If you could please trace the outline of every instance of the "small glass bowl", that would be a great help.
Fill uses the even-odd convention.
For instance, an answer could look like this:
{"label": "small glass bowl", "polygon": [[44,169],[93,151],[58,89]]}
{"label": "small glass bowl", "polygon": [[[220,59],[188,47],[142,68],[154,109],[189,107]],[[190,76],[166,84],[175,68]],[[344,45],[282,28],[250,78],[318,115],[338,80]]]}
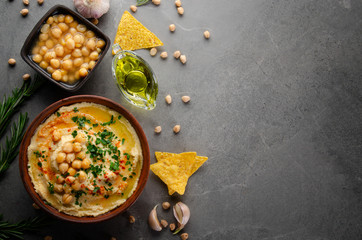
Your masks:
{"label": "small glass bowl", "polygon": [[[148,110],[153,110],[156,106],[156,100],[158,92],[158,82],[156,77],[152,69],[148,63],[133,51],[122,50],[118,44],[114,44],[112,47],[113,51],[111,52],[116,55],[113,57],[112,66],[112,71],[113,77],[124,98],[129,102],[137,107],[142,108]],[[127,57],[127,63],[131,68],[131,70],[123,68],[122,70],[122,78],[119,71],[117,75],[117,68],[119,61]],[[137,83],[133,81],[147,81],[143,87],[139,87],[136,91],[132,91],[132,89],[128,86],[132,86],[132,83]]]}

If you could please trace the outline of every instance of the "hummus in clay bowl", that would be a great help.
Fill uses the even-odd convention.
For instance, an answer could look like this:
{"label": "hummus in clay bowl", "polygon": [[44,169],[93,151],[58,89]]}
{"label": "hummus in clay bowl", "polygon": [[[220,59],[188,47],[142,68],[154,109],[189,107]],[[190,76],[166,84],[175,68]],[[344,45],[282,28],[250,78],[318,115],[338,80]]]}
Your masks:
{"label": "hummus in clay bowl", "polygon": [[61,107],[41,124],[36,129],[27,148],[27,163],[28,173],[35,190],[45,204],[54,208],[58,211],[69,215],[79,217],[90,216],[94,217],[108,212],[125,203],[127,199],[131,197],[138,185],[143,163],[143,155],[140,140],[135,130],[127,119],[119,113],[105,106],[88,102],[82,102]]}

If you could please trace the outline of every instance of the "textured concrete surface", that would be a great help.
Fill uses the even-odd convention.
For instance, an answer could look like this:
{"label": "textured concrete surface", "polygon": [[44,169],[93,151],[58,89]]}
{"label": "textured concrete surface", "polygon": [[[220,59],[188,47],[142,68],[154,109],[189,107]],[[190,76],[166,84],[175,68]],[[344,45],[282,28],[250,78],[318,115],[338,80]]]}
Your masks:
{"label": "textured concrete surface", "polygon": [[[209,161],[190,179],[184,196],[168,196],[166,187],[155,175],[151,174],[144,192],[129,212],[104,223],[89,225],[79,225],[59,221],[38,233],[26,235],[26,239],[41,239],[46,235],[52,235],[56,239],[109,239],[110,235],[122,239],[180,239],[167,230],[157,233],[150,230],[147,224],[148,213],[155,204],[167,201],[174,203],[180,200],[191,206],[191,219],[185,230],[192,239],[309,239],[313,240],[362,239],[362,96],[362,14],[362,0],[255,0],[221,1],[214,0],[182,1],[186,12],[182,18],[178,16],[172,0],[163,0],[159,8],[151,4],[139,8],[135,16],[164,41],[165,46],[159,49],[168,51],[170,56],[177,49],[186,54],[189,62],[184,66],[171,57],[166,60],[150,57],[146,50],[137,51],[153,66],[159,80],[159,95],[156,109],[150,112],[135,108],[122,99],[111,76],[111,56],[110,51],[94,77],[76,94],[92,94],[104,96],[119,102],[134,114],[145,130],[152,153],[157,150],[174,152],[193,151],[209,157]],[[42,15],[59,1],[48,0],[40,7],[31,0],[29,17],[22,18],[19,13],[23,6],[21,0],[2,0],[0,4],[2,10],[0,15],[1,95],[10,93],[13,88],[21,85],[21,74],[34,72],[21,60],[19,53],[26,36]],[[4,177],[0,178],[0,211],[10,222],[41,214],[32,208],[32,202],[21,182],[16,159]],[[22,106],[21,112],[29,112],[31,120],[43,109],[55,101],[71,95],[48,83]],[[112,10],[100,20],[99,26],[113,40],[122,13],[135,1],[111,0]],[[174,221],[171,212],[159,211],[160,216],[170,222]],[[168,107],[162,98],[171,93],[175,101]],[[181,131],[177,136],[172,133],[172,127],[177,123],[182,125]],[[15,68],[8,67],[7,61],[10,56],[18,60]],[[164,129],[160,136],[154,135],[153,128],[160,124]],[[187,106],[179,99],[183,95],[190,95],[192,99]],[[136,224],[128,224],[127,213],[136,216]],[[202,34],[206,28],[211,32],[211,39],[205,40]],[[177,31],[170,33],[167,26],[173,22]],[[62,4],[72,7],[72,0],[66,0]]]}

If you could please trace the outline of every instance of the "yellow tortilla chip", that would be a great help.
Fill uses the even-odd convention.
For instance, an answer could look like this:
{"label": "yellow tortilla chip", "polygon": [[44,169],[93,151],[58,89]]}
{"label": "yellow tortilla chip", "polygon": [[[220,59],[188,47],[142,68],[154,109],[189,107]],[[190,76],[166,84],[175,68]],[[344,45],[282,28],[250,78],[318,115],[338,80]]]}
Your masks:
{"label": "yellow tortilla chip", "polygon": [[118,43],[123,50],[134,50],[144,48],[150,48],[163,45],[162,41],[156,37],[156,35],[151,32],[127,11],[125,11],[123,15],[119,24],[117,32],[114,43]]}
{"label": "yellow tortilla chip", "polygon": [[172,157],[166,158],[161,161],[151,165],[151,170],[171,189],[177,192],[181,195],[184,194],[187,183],[187,181],[192,170],[192,168],[195,162],[196,152],[185,152],[187,153],[177,154]]}
{"label": "yellow tortilla chip", "polygon": [[[188,154],[195,155],[196,155],[196,152],[190,152],[178,154],[165,152],[155,152],[155,155],[158,162],[167,161],[168,158],[174,158],[178,156],[178,155],[183,156],[191,156]],[[202,166],[204,162],[206,162],[208,158],[203,156],[195,156],[195,160],[193,165],[192,165],[189,173],[188,178]],[[174,186],[168,185],[168,189],[169,195],[172,195],[174,192],[175,194]]]}

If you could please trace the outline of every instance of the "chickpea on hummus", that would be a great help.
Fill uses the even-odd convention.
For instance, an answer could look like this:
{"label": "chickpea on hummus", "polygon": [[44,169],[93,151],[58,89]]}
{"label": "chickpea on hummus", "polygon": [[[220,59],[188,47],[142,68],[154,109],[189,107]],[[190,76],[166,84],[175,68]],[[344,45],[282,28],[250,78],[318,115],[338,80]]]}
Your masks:
{"label": "chickpea on hummus", "polygon": [[118,113],[102,105],[84,102],[60,108],[56,113],[52,115],[42,124],[37,129],[28,148],[28,171],[36,191],[43,199],[48,204],[60,211],[73,216],[96,216],[107,212],[124,203],[133,193],[137,186],[143,160],[140,142],[136,132],[128,121]]}

